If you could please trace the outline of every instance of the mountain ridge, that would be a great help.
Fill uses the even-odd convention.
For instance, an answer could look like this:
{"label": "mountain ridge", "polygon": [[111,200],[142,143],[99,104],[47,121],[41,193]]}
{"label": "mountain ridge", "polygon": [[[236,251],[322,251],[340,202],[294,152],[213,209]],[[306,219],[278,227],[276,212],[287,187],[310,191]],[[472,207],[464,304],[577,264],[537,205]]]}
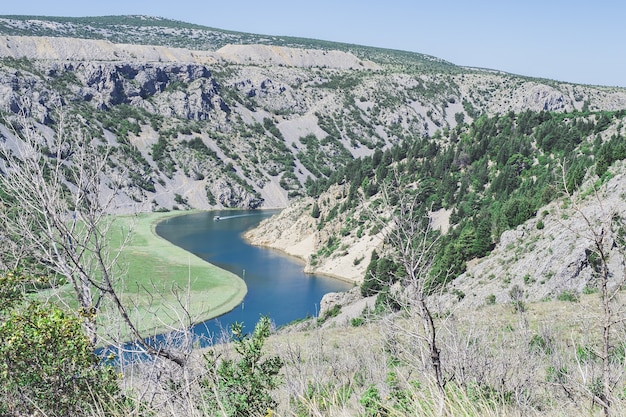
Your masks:
{"label": "mountain ridge", "polygon": [[[35,20],[0,17],[0,54],[2,58],[0,104],[12,114],[22,111],[43,125],[54,120],[51,111],[61,103],[65,109],[89,121],[96,135],[109,137],[111,143],[136,149],[128,156],[119,155],[118,164],[134,174],[120,201],[119,211],[235,207],[283,207],[304,194],[306,180],[324,178],[354,158],[369,155],[403,141],[471,122],[481,115],[529,110],[566,112],[626,109],[626,90],[536,80],[492,72],[470,71],[426,55],[307,40],[291,40],[208,30],[184,23],[137,17]],[[101,39],[77,39],[6,35],[17,26],[26,34],[78,34],[98,32]],[[111,42],[135,39],[139,32],[139,40],[149,40],[160,34],[160,45],[141,45]],[[213,49],[197,50],[199,39],[214,39]],[[226,46],[252,39],[262,43]],[[341,51],[332,51],[319,45],[342,47]],[[122,124],[113,123],[111,109]],[[129,145],[121,145],[129,134]],[[187,148],[191,140],[198,148]]]}
{"label": "mountain ridge", "polygon": [[226,45],[216,51],[204,51],[149,45],[119,44],[106,40],[79,39],[66,37],[4,36],[0,45],[0,57],[6,58],[54,61],[85,61],[138,62],[161,63],[165,62],[176,63],[192,63],[206,65],[216,64],[220,61],[233,64],[280,65],[295,67],[320,67],[340,69],[364,69],[379,70],[381,67],[371,62],[360,60],[349,52],[335,51],[324,51],[278,46],[256,45]]}
{"label": "mountain ridge", "polygon": [[[176,47],[185,47],[189,49],[214,51],[228,44],[260,44],[282,46],[308,47],[315,49],[353,50],[358,52],[357,55],[379,52],[396,54],[395,60],[401,61],[403,57],[418,58],[425,62],[436,63],[451,67],[455,65],[433,56],[413,52],[355,45],[345,43],[276,35],[264,35],[240,32],[214,28],[163,18],[139,15],[123,16],[77,17],[25,16],[0,16],[0,34],[20,34],[30,36],[40,36],[44,35],[59,37],[69,36],[87,39],[106,39],[116,43],[130,43]],[[179,38],[173,35],[177,33],[184,35]],[[134,42],[125,42],[130,38]]]}

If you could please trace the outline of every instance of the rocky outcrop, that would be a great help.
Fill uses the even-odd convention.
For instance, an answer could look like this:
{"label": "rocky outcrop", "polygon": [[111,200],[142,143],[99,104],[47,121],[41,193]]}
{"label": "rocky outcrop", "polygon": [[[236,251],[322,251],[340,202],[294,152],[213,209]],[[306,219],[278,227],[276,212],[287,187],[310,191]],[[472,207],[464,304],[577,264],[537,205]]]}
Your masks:
{"label": "rocky outcrop", "polygon": [[40,123],[45,123],[49,122],[49,108],[60,105],[66,100],[60,92],[47,88],[40,78],[32,74],[15,70],[9,71],[0,71],[0,108],[5,109],[15,114],[23,113],[27,117],[31,118]]}
{"label": "rocky outcrop", "polygon": [[320,303],[320,309],[318,317],[321,322],[323,327],[346,326],[350,324],[351,320],[364,316],[365,311],[373,312],[375,307],[376,296],[363,298],[360,293],[360,288],[356,287],[348,291],[341,293],[328,293],[324,295]]}
{"label": "rocky outcrop", "polygon": [[[523,291],[525,301],[537,301],[555,298],[565,291],[580,293],[595,286],[594,280],[595,274],[590,254],[595,250],[593,243],[593,232],[608,231],[612,216],[626,217],[626,206],[624,199],[626,192],[626,166],[623,162],[614,167],[617,174],[596,193],[587,192],[595,185],[588,183],[574,196],[576,203],[572,205],[557,201],[539,210],[537,216],[515,229],[503,233],[494,251],[487,257],[473,261],[468,266],[467,271],[451,283],[446,294],[441,295],[437,300],[444,310],[453,308],[457,305],[472,308],[486,304],[487,297],[495,297],[496,302],[505,303],[511,300],[510,291],[515,285]],[[618,245],[608,241],[610,269],[623,275],[623,265],[620,260]],[[458,294],[465,295],[459,300]],[[543,225],[537,227],[539,220]]]}
{"label": "rocky outcrop", "polygon": [[[53,62],[48,65],[39,65],[46,73],[47,78],[43,79],[34,74],[21,71],[8,72],[0,70],[0,106],[10,109],[14,114],[25,110],[27,115],[45,124],[49,117],[49,109],[65,104],[70,101],[80,101],[89,103],[96,109],[105,110],[121,104],[126,104],[145,109],[152,113],[167,117],[176,117],[189,120],[206,120],[216,113],[228,113],[230,110],[219,95],[219,85],[213,78],[208,68],[198,64],[177,64],[94,62],[84,62]],[[58,89],[58,80],[72,76],[72,83],[65,83],[71,94]]]}
{"label": "rocky outcrop", "polygon": [[270,220],[264,220],[257,228],[247,231],[243,236],[254,245],[269,247],[283,251],[288,254],[306,261],[309,259],[315,248],[315,226],[316,220],[310,216],[310,208],[312,205],[312,199],[304,199],[292,204]]}
{"label": "rocky outcrop", "polygon": [[265,45],[226,45],[218,50],[216,53],[228,62],[239,64],[246,64],[297,67],[318,67],[351,70],[359,70],[364,69],[377,70],[381,69],[380,65],[374,63],[370,61],[362,60],[350,53],[333,50],[304,49]]}
{"label": "rocky outcrop", "polygon": [[96,61],[149,62],[182,62],[204,64],[212,64],[217,62],[220,58],[210,51],[193,51],[183,48],[172,48],[161,46],[152,46],[125,44],[115,44],[106,40],[99,40],[59,37],[13,36],[0,36],[0,56],[18,59],[24,58],[29,59],[64,61]]}
{"label": "rocky outcrop", "polygon": [[379,70],[380,66],[370,61],[362,60],[350,53],[340,51],[308,49],[263,45],[227,45],[214,52],[148,45],[116,44],[106,40],[100,40],[53,37],[0,36],[0,56],[18,59],[24,58],[31,59],[61,61],[98,61],[125,62],[194,63],[202,65],[214,65],[223,60],[231,64],[286,66],[291,67],[319,67],[352,70],[368,69]]}
{"label": "rocky outcrop", "polygon": [[[244,236],[249,242],[255,245],[273,248],[306,261],[305,272],[327,275],[358,284],[362,281],[373,250],[380,246],[382,242],[379,232],[365,236],[355,228],[346,227],[347,220],[342,213],[331,221],[324,221],[336,207],[330,204],[322,206],[318,218],[311,216],[314,203],[313,198],[305,198],[292,203],[280,213],[264,221],[256,228],[246,232]],[[333,201],[340,205],[345,197],[343,188],[339,186],[333,187],[319,199]]]}
{"label": "rocky outcrop", "polygon": [[585,105],[591,110],[618,110],[626,107],[626,95],[622,89],[606,87],[596,87],[548,81],[542,82],[534,80],[514,77],[507,74],[494,74],[487,72],[472,74],[464,74],[455,77],[463,97],[474,97],[470,101],[474,106],[484,108],[490,114],[503,113],[504,109],[518,113],[528,110],[535,111],[569,111],[582,110]]}
{"label": "rocky outcrop", "polygon": [[197,64],[111,63],[88,62],[52,65],[50,72],[51,76],[61,72],[72,72],[80,82],[80,86],[74,88],[75,93],[83,100],[90,103],[99,109],[106,109],[121,104],[127,104],[143,108],[153,113],[168,117],[177,117],[193,120],[206,120],[213,109],[224,109],[225,105],[219,97],[219,87],[207,67]]}
{"label": "rocky outcrop", "polygon": [[240,184],[231,184],[221,179],[210,186],[212,193],[217,199],[221,206],[229,208],[238,208],[255,209],[260,207],[263,201],[263,200],[247,191]]}

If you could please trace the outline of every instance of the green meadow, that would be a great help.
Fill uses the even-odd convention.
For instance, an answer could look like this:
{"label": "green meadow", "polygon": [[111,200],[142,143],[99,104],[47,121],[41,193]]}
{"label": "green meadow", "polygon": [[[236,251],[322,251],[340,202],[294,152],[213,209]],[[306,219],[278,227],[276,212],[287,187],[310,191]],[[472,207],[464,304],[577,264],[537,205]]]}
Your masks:
{"label": "green meadow", "polygon": [[[118,290],[123,302],[128,308],[132,318],[144,334],[160,333],[178,327],[207,320],[228,312],[241,303],[247,291],[244,281],[234,274],[213,265],[158,236],[155,232],[155,227],[158,222],[168,217],[186,213],[147,213],[137,215],[116,217],[111,227],[109,237],[113,253],[120,253]],[[104,315],[101,324],[104,332],[111,336],[126,337],[122,326],[116,326],[115,311]],[[130,240],[124,244],[122,238],[130,233]],[[118,334],[110,334],[114,330]]]}

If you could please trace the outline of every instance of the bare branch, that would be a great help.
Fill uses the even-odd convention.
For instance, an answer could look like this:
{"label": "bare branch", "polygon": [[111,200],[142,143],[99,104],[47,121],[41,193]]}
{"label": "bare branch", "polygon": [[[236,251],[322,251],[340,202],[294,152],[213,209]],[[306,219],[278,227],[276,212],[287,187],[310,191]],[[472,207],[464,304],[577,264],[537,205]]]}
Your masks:
{"label": "bare branch", "polygon": [[[62,276],[71,286],[78,304],[85,331],[94,347],[99,343],[97,316],[105,299],[112,304],[134,338],[148,353],[166,358],[180,365],[184,364],[184,357],[149,345],[131,318],[117,291],[120,250],[113,252],[109,240],[114,218],[110,215],[114,210],[115,200],[120,190],[118,183],[111,180],[107,163],[111,150],[109,145],[87,135],[79,117],[69,119],[67,114],[61,109],[57,112],[56,131],[30,122],[23,114],[17,119],[17,128],[6,132],[0,151],[2,175],[0,175],[0,204],[11,209],[0,212],[0,220],[5,236],[11,242],[9,251],[1,251],[6,263],[25,268],[43,264],[54,275]],[[131,238],[129,230],[122,239],[122,246]]]}

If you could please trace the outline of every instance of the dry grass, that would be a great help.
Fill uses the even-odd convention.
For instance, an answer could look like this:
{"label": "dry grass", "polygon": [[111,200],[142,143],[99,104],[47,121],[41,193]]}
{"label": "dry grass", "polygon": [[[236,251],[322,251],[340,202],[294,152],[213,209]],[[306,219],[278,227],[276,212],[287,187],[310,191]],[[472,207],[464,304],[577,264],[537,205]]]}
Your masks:
{"label": "dry grass", "polygon": [[[593,403],[591,392],[599,371],[600,361],[587,353],[594,349],[597,331],[597,294],[583,295],[579,302],[551,301],[529,304],[525,313],[515,312],[511,305],[485,306],[474,311],[459,311],[439,316],[437,321],[445,375],[447,379],[445,398],[441,398],[432,380],[416,317],[408,313],[366,318],[364,326],[320,328],[313,319],[281,330],[268,339],[264,349],[268,355],[280,355],[285,363],[282,373],[283,383],[274,395],[279,404],[271,416],[322,416],[327,417],[362,416],[487,416],[524,416],[577,417],[602,415],[602,409]],[[126,371],[125,388],[143,404],[141,408],[126,409],[119,415],[140,416],[208,416],[201,406],[203,399],[198,381],[205,371],[201,351],[195,351],[186,370],[161,361],[129,367]],[[623,376],[624,362],[617,358],[613,368],[616,386],[611,415],[626,415],[626,402],[620,396],[626,384]],[[214,347],[222,358],[230,358],[236,355],[229,343]],[[626,338],[616,334],[616,342],[626,343]],[[97,410],[93,416],[105,415]]]}
{"label": "dry grass", "polygon": [[[599,336],[597,294],[583,295],[579,302],[551,301],[529,304],[525,313],[516,313],[510,305],[486,306],[474,312],[456,312],[439,319],[444,370],[448,380],[444,410],[452,416],[525,416],[529,415],[582,416],[601,414],[601,409],[593,404],[591,391],[600,371],[597,358],[585,357],[584,349],[594,350]],[[277,415],[318,415],[329,416],[368,415],[362,401],[373,386],[379,393],[381,415],[439,415],[438,395],[431,380],[415,316],[400,315],[371,321],[363,327],[342,327],[282,333],[270,338],[269,345],[273,353],[279,353],[286,361],[284,387],[279,393],[281,400]],[[625,385],[622,363],[616,363],[614,371],[618,395]],[[613,406],[614,410],[624,410],[625,404],[616,395]],[[558,374],[559,369],[566,370],[567,374]],[[617,334],[616,340],[626,341]]]}

